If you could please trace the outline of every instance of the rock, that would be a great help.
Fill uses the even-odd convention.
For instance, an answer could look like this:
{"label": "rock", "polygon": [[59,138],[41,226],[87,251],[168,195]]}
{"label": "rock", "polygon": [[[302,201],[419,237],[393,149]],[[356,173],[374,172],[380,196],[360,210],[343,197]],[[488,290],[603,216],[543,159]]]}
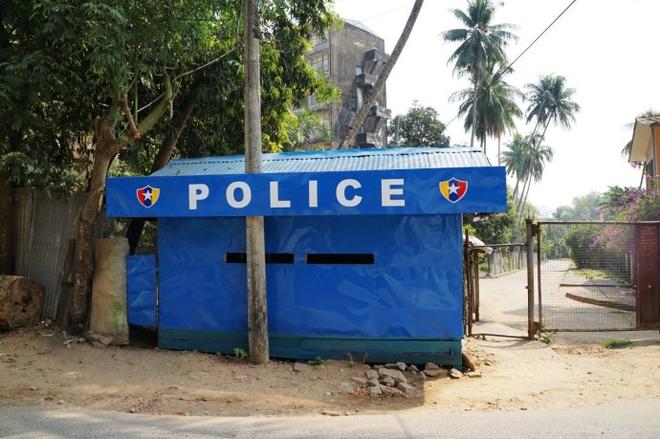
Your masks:
{"label": "rock", "polygon": [[332,396],[332,392],[328,391],[327,391],[323,394],[326,396]]}
{"label": "rock", "polygon": [[398,367],[396,363],[386,363],[384,367],[388,369],[394,369],[398,370]]}
{"label": "rock", "polygon": [[367,370],[365,373],[366,378],[369,379],[376,379],[376,381],[379,377],[379,375],[377,371],[375,370]]}
{"label": "rock", "polygon": [[463,365],[465,369],[471,371],[475,371],[476,369],[476,364],[474,360],[469,356],[464,353],[462,353],[462,359]]}
{"label": "rock", "polygon": [[363,386],[366,385],[367,381],[367,379],[362,377],[352,377],[351,380],[353,383],[359,386]]}
{"label": "rock", "polygon": [[367,386],[372,387],[379,387],[380,385],[379,380],[377,379],[368,379],[367,382]]}
{"label": "rock", "polygon": [[341,382],[339,385],[339,392],[342,393],[353,393],[354,391],[354,385],[349,382]]}
{"label": "rock", "polygon": [[373,397],[381,396],[383,393],[381,386],[375,386],[369,388],[369,394],[372,398]]}
{"label": "rock", "polygon": [[398,389],[405,393],[412,393],[415,389],[414,387],[409,384],[405,383],[398,383],[396,387]]}
{"label": "rock", "polygon": [[312,368],[311,366],[303,363],[297,362],[296,362],[293,367],[293,371],[297,373],[298,373],[311,370]]}
{"label": "rock", "polygon": [[80,372],[74,371],[69,371],[71,372],[67,372],[64,374],[66,378],[77,380],[82,378],[82,374]]}
{"label": "rock", "polygon": [[463,377],[463,373],[458,370],[454,368],[452,368],[449,372],[449,376],[454,379],[459,379],[459,378]]}
{"label": "rock", "polygon": [[483,363],[487,366],[492,366],[493,363],[491,361],[487,360]]}
{"label": "rock", "polygon": [[403,372],[404,371],[408,368],[407,367],[405,363],[401,362],[397,362],[396,365],[399,370]]}
{"label": "rock", "polygon": [[[240,381],[246,381],[248,380],[248,376],[246,375],[238,375],[234,376],[234,379]],[[196,377],[195,377],[195,379],[200,379]],[[190,377],[193,378],[192,374]]]}
{"label": "rock", "polygon": [[409,370],[414,373],[420,372],[419,371],[419,370],[417,366],[413,364],[412,364],[409,366]]}
{"label": "rock", "polygon": [[481,371],[471,371],[466,374],[469,378],[481,378],[482,374]]}
{"label": "rock", "polygon": [[[91,331],[89,331],[86,335],[87,340],[94,346],[99,348],[103,348],[109,346],[113,341],[113,337],[105,335]],[[67,347],[71,347],[68,344]]]}
{"label": "rock", "polygon": [[425,364],[424,371],[431,370],[435,370],[442,369],[438,365],[432,362],[428,362]]}
{"label": "rock", "polygon": [[42,311],[44,296],[44,288],[36,282],[21,276],[8,276],[0,275],[0,330],[12,330],[27,325],[37,323]]}
{"label": "rock", "polygon": [[386,376],[380,380],[380,383],[386,386],[393,387],[397,384],[391,376]]}
{"label": "rock", "polygon": [[320,413],[323,415],[328,416],[341,416],[341,413],[339,412],[326,409],[322,409]]}
{"label": "rock", "polygon": [[396,388],[392,387],[382,387],[381,390],[384,396],[403,396],[403,392],[400,390]]}
{"label": "rock", "polygon": [[407,380],[401,371],[384,368],[382,368],[377,371],[381,380],[386,377],[388,376],[392,378],[396,383],[403,382],[407,382]]}
{"label": "rock", "polygon": [[436,379],[439,378],[444,378],[448,376],[449,375],[449,371],[445,370],[447,369],[428,369],[423,371],[423,374],[427,377]]}

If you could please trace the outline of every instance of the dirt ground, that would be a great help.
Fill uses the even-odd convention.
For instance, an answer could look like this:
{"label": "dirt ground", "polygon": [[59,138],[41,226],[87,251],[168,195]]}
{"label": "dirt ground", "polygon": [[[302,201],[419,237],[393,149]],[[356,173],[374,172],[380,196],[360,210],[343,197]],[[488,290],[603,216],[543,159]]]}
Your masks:
{"label": "dirt ground", "polygon": [[85,342],[64,343],[71,338],[52,328],[38,327],[9,333],[0,333],[0,405],[60,405],[123,411],[133,413],[226,416],[262,415],[267,416],[317,413],[346,415],[422,409],[453,410],[532,410],[536,408],[553,409],[601,404],[607,401],[660,398],[660,339],[657,334],[633,340],[632,346],[622,349],[604,349],[595,340],[559,339],[549,346],[539,342],[500,340],[467,340],[464,349],[477,363],[482,376],[478,378],[423,380],[417,376],[407,376],[417,390],[410,397],[370,398],[362,388],[351,392],[351,377],[364,375],[369,366],[334,360],[299,372],[293,372],[293,363],[278,361],[262,366],[254,366],[242,360],[194,352],[180,352],[132,347],[97,348]]}

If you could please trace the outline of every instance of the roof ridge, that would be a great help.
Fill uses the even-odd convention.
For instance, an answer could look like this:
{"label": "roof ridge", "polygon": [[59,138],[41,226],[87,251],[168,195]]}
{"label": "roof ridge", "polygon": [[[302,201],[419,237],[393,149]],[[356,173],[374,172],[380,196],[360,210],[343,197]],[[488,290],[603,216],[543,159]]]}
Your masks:
{"label": "roof ridge", "polygon": [[[365,150],[351,154],[349,150],[345,150],[346,154],[338,155],[321,155],[326,151],[335,152],[340,150],[310,151],[299,152],[295,151],[290,153],[301,154],[296,156],[282,156],[290,152],[280,153],[268,153],[261,160],[270,162],[283,161],[316,160],[326,160],[348,158],[372,157],[385,155],[392,156],[434,154],[452,154],[470,152],[481,152],[480,149],[472,147],[408,147],[403,151],[400,149],[395,149],[388,151],[384,148],[372,151]],[[181,164],[226,163],[234,162],[244,160],[244,156],[240,155],[229,155],[225,156],[213,156],[197,158],[185,158],[172,160],[168,165],[169,166],[173,163]]]}

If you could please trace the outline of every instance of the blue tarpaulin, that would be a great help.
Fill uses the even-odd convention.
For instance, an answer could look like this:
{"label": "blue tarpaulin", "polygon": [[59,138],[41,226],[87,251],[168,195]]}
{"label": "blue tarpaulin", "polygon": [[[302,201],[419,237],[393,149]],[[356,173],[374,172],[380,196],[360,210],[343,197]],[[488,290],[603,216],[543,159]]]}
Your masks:
{"label": "blue tarpaulin", "polygon": [[132,255],[127,257],[126,263],[127,275],[127,288],[128,320],[129,324],[138,326],[149,327],[157,327],[156,310],[156,288],[155,259],[154,255]]}
{"label": "blue tarpaulin", "polygon": [[[364,337],[462,339],[462,250],[460,217],[456,215],[436,216],[282,217],[266,219],[266,254],[292,254],[293,263],[267,263],[268,312],[270,332],[301,335],[339,335]],[[240,218],[219,218],[215,219],[159,219],[160,328],[240,332],[247,329],[246,304],[246,263],[227,262],[228,255],[245,252],[245,235],[244,220]],[[310,263],[309,257],[317,254],[342,256],[349,263]],[[373,255],[373,263],[351,263],[350,255]]]}

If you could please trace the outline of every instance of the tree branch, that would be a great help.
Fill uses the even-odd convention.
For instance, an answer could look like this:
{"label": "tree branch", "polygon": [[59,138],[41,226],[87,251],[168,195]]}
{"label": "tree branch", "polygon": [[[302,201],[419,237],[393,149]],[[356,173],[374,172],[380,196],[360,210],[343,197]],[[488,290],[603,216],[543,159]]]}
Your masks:
{"label": "tree branch", "polygon": [[160,101],[156,107],[144,118],[142,119],[137,128],[137,130],[140,136],[145,134],[158,122],[168,109],[173,98],[172,85],[169,75],[165,74],[164,92]]}
{"label": "tree branch", "polygon": [[125,93],[123,97],[120,101],[119,104],[122,111],[127,120],[129,127],[129,131],[131,139],[139,139],[141,136],[141,134],[137,127],[132,114],[129,107],[128,102],[127,94]]}

